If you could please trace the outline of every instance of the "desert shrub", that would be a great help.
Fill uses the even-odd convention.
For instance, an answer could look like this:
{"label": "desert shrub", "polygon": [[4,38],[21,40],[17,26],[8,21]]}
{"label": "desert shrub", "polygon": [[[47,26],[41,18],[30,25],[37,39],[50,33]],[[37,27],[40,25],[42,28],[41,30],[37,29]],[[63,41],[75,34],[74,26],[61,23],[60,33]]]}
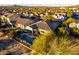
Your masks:
{"label": "desert shrub", "polygon": [[73,52],[71,48],[70,47],[70,46],[72,42],[73,41],[68,38],[69,37],[62,36],[64,37],[61,37],[53,39],[51,46],[51,52],[48,54],[60,55],[64,55],[65,54],[66,55],[73,54]]}
{"label": "desert shrub", "polygon": [[[45,55],[46,55],[50,47],[49,44],[51,41],[53,37],[54,39],[55,35],[51,32],[47,32],[49,33],[44,33],[46,34],[41,35],[35,39],[35,41],[33,45],[32,44],[32,49],[34,49],[37,53],[38,54],[39,53]],[[33,54],[35,54],[34,52]]]}
{"label": "desert shrub", "polygon": [[[74,45],[78,43],[79,42],[79,40],[76,41],[76,38],[75,41],[73,37],[73,39],[68,37],[69,36],[57,36],[53,34],[52,35],[52,31],[51,33],[46,33],[42,35],[41,35],[38,37],[36,39],[33,45],[32,44],[32,49],[35,50],[35,53],[32,53],[38,55],[38,54],[43,55],[48,55],[46,54],[51,55],[67,55],[78,54],[78,52],[75,52],[75,49],[73,49],[77,47],[75,46],[74,48]],[[76,42],[77,42],[77,43],[76,43]]]}

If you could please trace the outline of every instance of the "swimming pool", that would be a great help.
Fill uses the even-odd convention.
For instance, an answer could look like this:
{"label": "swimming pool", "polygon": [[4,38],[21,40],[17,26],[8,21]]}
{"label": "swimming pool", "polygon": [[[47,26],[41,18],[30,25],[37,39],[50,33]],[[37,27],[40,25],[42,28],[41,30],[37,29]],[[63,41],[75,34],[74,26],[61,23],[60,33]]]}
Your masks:
{"label": "swimming pool", "polygon": [[25,34],[22,34],[20,37],[20,39],[25,41],[31,45],[32,45],[34,40],[35,39],[31,38]]}

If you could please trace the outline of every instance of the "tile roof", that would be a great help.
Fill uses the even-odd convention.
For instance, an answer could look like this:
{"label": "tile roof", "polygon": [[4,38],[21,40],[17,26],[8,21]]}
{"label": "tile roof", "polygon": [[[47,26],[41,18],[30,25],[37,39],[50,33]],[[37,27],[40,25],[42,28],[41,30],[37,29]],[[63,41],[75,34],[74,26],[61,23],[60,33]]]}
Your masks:
{"label": "tile roof", "polygon": [[55,31],[56,27],[57,29],[61,21],[46,21],[46,22],[51,29],[51,30]]}
{"label": "tile roof", "polygon": [[41,21],[35,25],[37,26],[37,27],[41,29],[48,30],[48,31],[51,30],[47,23],[45,21]]}
{"label": "tile roof", "polygon": [[16,18],[16,23],[21,24],[26,26],[27,25],[31,25],[29,24],[34,23],[34,21],[30,19],[20,18]]}
{"label": "tile roof", "polygon": [[48,31],[52,31],[51,30],[48,24],[44,21],[39,21],[30,25],[29,26],[34,29],[38,29],[36,28],[46,30]]}

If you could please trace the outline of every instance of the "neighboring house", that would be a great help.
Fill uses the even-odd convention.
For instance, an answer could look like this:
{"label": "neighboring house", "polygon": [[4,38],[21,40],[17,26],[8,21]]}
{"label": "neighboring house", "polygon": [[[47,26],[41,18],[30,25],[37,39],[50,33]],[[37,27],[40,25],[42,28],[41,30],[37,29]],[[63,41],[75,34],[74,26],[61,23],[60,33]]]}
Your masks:
{"label": "neighboring house", "polygon": [[35,21],[36,22],[41,20],[40,17],[41,16],[27,16],[21,15],[20,18],[31,19]]}
{"label": "neighboring house", "polygon": [[57,19],[63,19],[64,21],[64,16],[67,14],[64,13],[56,13],[53,15],[51,15]]}
{"label": "neighboring house", "polygon": [[5,34],[3,32],[0,32],[0,37],[1,37]]}
{"label": "neighboring house", "polygon": [[72,18],[74,18],[78,20],[79,20],[79,12],[74,12],[72,16]]}
{"label": "neighboring house", "polygon": [[78,22],[77,27],[79,30],[79,24]]}
{"label": "neighboring house", "polygon": [[70,7],[69,9],[74,10],[78,9],[75,7]]}
{"label": "neighboring house", "polygon": [[29,19],[30,17],[29,16],[21,15],[20,18],[24,18]]}
{"label": "neighboring house", "polygon": [[78,28],[79,30],[79,23],[73,22],[74,23],[70,23],[69,26],[71,28]]}
{"label": "neighboring house", "polygon": [[10,20],[13,26],[15,27],[16,21],[16,19],[20,17],[19,15],[15,14],[14,14],[8,18],[10,19]]}
{"label": "neighboring house", "polygon": [[53,31],[54,31],[59,27],[62,22],[62,20],[58,20],[52,21],[47,20],[46,22],[51,29]]}
{"label": "neighboring house", "polygon": [[41,20],[40,16],[33,16],[29,18],[33,20],[36,22],[37,22]]}
{"label": "neighboring house", "polygon": [[77,27],[77,23],[75,22],[71,23],[69,25],[70,28],[76,28]]}
{"label": "neighboring house", "polygon": [[4,15],[3,15],[1,16],[0,17],[1,21],[5,23],[11,24],[10,19]]}
{"label": "neighboring house", "polygon": [[20,17],[20,16],[16,14],[11,15],[10,17],[8,17],[12,23],[13,22],[17,20],[15,19]]}
{"label": "neighboring house", "polygon": [[60,14],[61,15],[57,15],[57,19],[64,19],[64,16]]}
{"label": "neighboring house", "polygon": [[19,17],[18,15],[10,13],[6,13],[1,16],[0,17],[1,18],[3,22],[8,22],[6,23],[13,25],[14,24],[16,23],[14,23],[16,18]]}
{"label": "neighboring house", "polygon": [[29,13],[29,16],[33,16],[35,15],[31,13],[30,15]]}
{"label": "neighboring house", "polygon": [[57,15],[53,14],[55,15],[51,15],[56,19],[57,19]]}

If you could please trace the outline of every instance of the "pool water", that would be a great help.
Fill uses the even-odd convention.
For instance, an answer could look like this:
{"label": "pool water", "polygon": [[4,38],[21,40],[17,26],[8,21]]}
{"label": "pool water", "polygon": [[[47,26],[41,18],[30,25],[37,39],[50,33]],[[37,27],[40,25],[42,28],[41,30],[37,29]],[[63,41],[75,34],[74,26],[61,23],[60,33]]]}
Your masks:
{"label": "pool water", "polygon": [[25,41],[31,45],[33,44],[33,40],[35,39],[29,37],[25,34],[23,34],[20,36],[20,40],[21,39]]}

